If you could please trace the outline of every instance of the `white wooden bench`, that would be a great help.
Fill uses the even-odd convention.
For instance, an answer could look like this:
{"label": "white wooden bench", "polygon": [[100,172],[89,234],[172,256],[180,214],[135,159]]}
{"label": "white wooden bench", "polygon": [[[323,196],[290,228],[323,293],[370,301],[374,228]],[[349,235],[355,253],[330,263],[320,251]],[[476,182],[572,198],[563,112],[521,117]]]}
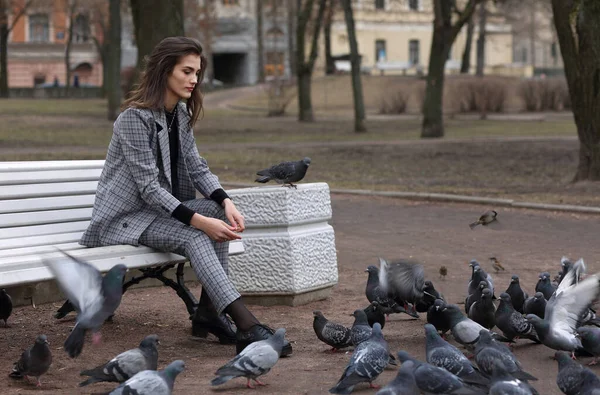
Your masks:
{"label": "white wooden bench", "polygon": [[[57,247],[89,262],[104,273],[117,263],[124,263],[128,268],[140,270],[142,274],[126,281],[123,291],[147,278],[154,278],[173,288],[185,303],[191,316],[195,310],[197,301],[184,284],[184,265],[188,259],[177,254],[160,252],[144,246],[137,247],[125,245],[90,248],[77,244],[90,220],[98,181],[104,162],[100,160],[74,161],[0,162],[0,288],[39,282],[52,279],[52,275],[42,262],[42,258],[58,256]],[[242,241],[230,242],[230,256],[244,253]],[[58,319],[73,309],[67,301],[56,314]],[[176,266],[176,282],[165,276],[165,271]]]}

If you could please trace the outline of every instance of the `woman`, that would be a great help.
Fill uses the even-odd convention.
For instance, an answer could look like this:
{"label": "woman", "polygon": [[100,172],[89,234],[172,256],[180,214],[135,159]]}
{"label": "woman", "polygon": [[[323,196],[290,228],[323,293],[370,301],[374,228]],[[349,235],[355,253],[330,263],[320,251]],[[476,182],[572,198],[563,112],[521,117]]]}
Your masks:
{"label": "woman", "polygon": [[[194,319],[198,335],[206,337],[209,332],[217,336],[221,343],[236,343],[238,353],[249,343],[270,337],[273,331],[260,323],[241,301],[239,294],[227,276],[229,241],[241,238],[239,234],[245,230],[244,219],[198,152],[193,133],[193,127],[202,109],[202,97],[199,87],[207,64],[200,43],[195,39],[183,37],[170,37],[160,41],[146,61],[146,69],[137,88],[123,106],[124,110],[116,120],[104,167],[99,182],[91,222],[79,243],[92,247],[121,244],[142,245],[187,256],[202,286],[202,293]],[[237,326],[237,333],[227,318],[225,313],[231,317]],[[287,341],[283,353],[289,355],[292,350]],[[205,198],[195,199],[197,189]]]}

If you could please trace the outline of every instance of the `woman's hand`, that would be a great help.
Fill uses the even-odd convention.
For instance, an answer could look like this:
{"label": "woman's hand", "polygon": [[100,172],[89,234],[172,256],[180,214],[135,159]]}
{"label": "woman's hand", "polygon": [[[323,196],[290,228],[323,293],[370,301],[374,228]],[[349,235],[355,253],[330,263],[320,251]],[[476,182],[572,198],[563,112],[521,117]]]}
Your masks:
{"label": "woman's hand", "polygon": [[235,233],[237,227],[228,225],[226,222],[216,218],[206,217],[196,213],[192,217],[190,224],[191,226],[204,232],[212,240],[219,242],[224,242],[237,239],[241,239],[241,236]]}
{"label": "woman's hand", "polygon": [[231,199],[227,198],[222,203],[225,211],[225,215],[228,220],[234,228],[235,232],[243,232],[245,229],[244,217],[241,214],[237,209]]}

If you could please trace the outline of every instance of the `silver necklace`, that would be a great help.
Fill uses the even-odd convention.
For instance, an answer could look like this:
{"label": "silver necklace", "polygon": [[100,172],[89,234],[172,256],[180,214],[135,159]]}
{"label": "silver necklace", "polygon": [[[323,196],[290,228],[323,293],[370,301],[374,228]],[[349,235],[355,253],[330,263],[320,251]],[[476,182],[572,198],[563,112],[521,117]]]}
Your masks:
{"label": "silver necklace", "polygon": [[171,121],[169,126],[168,127],[168,133],[170,134],[172,126],[177,114],[177,106],[175,106],[175,108],[173,112]]}

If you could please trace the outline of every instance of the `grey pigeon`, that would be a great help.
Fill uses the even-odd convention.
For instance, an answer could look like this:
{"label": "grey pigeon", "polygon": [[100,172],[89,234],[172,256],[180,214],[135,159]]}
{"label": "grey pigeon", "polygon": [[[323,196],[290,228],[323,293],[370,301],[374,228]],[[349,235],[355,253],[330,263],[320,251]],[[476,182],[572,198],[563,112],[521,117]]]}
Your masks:
{"label": "grey pigeon", "polygon": [[372,327],[375,322],[378,322],[381,326],[383,330],[386,320],[386,316],[376,301],[370,303],[370,305],[363,309],[363,310],[367,316],[368,323]]}
{"label": "grey pigeon", "polygon": [[411,305],[405,301],[388,294],[380,285],[379,276],[379,269],[375,266],[371,265],[365,270],[368,274],[367,285],[366,284],[365,294],[370,303],[376,302],[379,306],[382,312],[387,315],[395,313],[405,313],[415,318],[420,318],[413,305]]}
{"label": "grey pigeon", "polygon": [[580,340],[585,351],[589,352],[594,357],[592,361],[588,365],[593,365],[597,364],[597,359],[600,355],[600,328],[591,326],[583,326],[576,329],[579,336]]}
{"label": "grey pigeon", "polygon": [[479,286],[480,281],[485,281],[488,283],[487,288],[489,288],[492,293],[494,299],[495,299],[494,290],[494,284],[493,279],[481,266],[479,262],[473,259],[469,264],[472,268],[472,274],[471,279],[468,285],[468,289],[467,296],[475,292],[475,288]]}
{"label": "grey pigeon", "polygon": [[400,260],[393,262],[388,262],[380,257],[379,280],[379,285],[382,291],[386,292],[391,297],[395,300],[399,299],[416,305],[424,297],[424,269],[422,265],[416,262],[408,260]]}
{"label": "grey pigeon", "polygon": [[484,226],[488,226],[492,225],[492,228],[498,227],[499,223],[497,217],[497,212],[494,210],[489,210],[480,216],[478,220],[474,222],[469,224],[469,228],[470,227],[472,231],[476,226],[480,225]]}
{"label": "grey pigeon", "polygon": [[564,277],[572,267],[573,263],[570,259],[565,256],[564,255],[561,259],[561,270],[558,275],[558,283],[562,282],[562,281]]}
{"label": "grey pigeon", "polygon": [[175,378],[185,370],[185,362],[181,360],[176,360],[170,364],[164,369],[160,371],[150,370],[141,371],[123,383],[107,395],[171,395],[173,390]]}
{"label": "grey pigeon", "polygon": [[372,332],[372,327],[369,325],[365,310],[357,309],[352,314],[355,318],[354,322],[351,328],[350,333],[351,344],[356,346],[366,340],[371,336]]}
{"label": "grey pigeon", "polygon": [[13,308],[12,299],[3,287],[0,291],[0,320],[4,320],[4,327],[8,327],[7,319],[11,316]]}
{"label": "grey pigeon", "polygon": [[562,351],[557,351],[555,354],[555,358],[558,364],[558,372],[556,380],[557,385],[564,394],[571,395],[576,395],[580,394],[581,387],[583,386],[584,376],[584,370],[587,369],[577,362],[571,359],[571,357],[569,353]]}
{"label": "grey pigeon", "polygon": [[[480,336],[480,332],[483,330],[488,331],[486,328],[474,321],[466,317],[456,305],[447,305],[445,312],[448,314],[451,324],[451,331],[453,336],[456,341],[464,346],[468,349],[472,349],[475,344],[478,340]],[[506,338],[494,333],[494,338],[504,341],[509,341]]]}
{"label": "grey pigeon", "polygon": [[306,157],[299,161],[282,162],[269,168],[258,171],[256,174],[260,176],[254,181],[261,183],[265,183],[272,180],[289,187],[297,187],[293,184],[303,179],[311,162],[310,158]]}
{"label": "grey pigeon", "polygon": [[501,362],[495,361],[492,368],[492,384],[490,388],[489,395],[537,395],[538,393],[534,388],[525,381],[523,381],[512,376]]}
{"label": "grey pigeon", "polygon": [[313,328],[318,339],[331,347],[331,351],[333,352],[352,345],[351,340],[351,330],[343,325],[328,320],[318,309],[312,312],[314,317],[313,324]]}
{"label": "grey pigeon", "polygon": [[534,296],[527,298],[523,306],[523,313],[527,315],[528,314],[532,314],[536,315],[541,318],[545,318],[545,310],[547,302],[542,292],[536,292]]}
{"label": "grey pigeon", "polygon": [[251,381],[255,382],[259,385],[266,385],[257,378],[269,372],[279,359],[284,345],[285,335],[285,328],[280,328],[275,331],[274,335],[264,340],[253,342],[231,360],[221,367],[215,373],[216,377],[211,381],[211,385],[215,386],[223,384],[234,378],[243,377],[247,379],[247,388],[253,388]]}
{"label": "grey pigeon", "polygon": [[389,383],[378,391],[375,395],[420,395],[420,390],[416,384],[413,372],[414,368],[414,363],[411,361],[405,361],[401,366],[395,378]]}
{"label": "grey pigeon", "polygon": [[488,285],[489,285],[487,281],[483,280],[481,280],[475,289],[473,293],[469,294],[465,300],[465,313],[469,313],[470,308],[472,304],[479,300],[480,300],[483,289],[488,289],[489,291]]}
{"label": "grey pigeon", "polygon": [[480,338],[475,346],[475,360],[480,370],[487,375],[492,375],[494,365],[498,362],[502,363],[505,369],[514,377],[520,380],[536,380],[538,379],[523,370],[520,363],[508,348],[508,347],[495,341],[491,336],[487,330],[482,330],[480,334]]}
{"label": "grey pigeon", "polygon": [[487,329],[492,329],[496,324],[495,314],[496,310],[492,300],[492,296],[491,292],[488,288],[484,288],[481,295],[479,300],[474,302],[471,306],[469,310],[468,317],[474,321],[478,323]]}
{"label": "grey pigeon", "polygon": [[462,379],[466,383],[485,385],[489,385],[489,380],[476,369],[465,355],[454,346],[441,338],[434,326],[430,324],[425,324],[426,340],[426,359],[429,364],[442,368]]}
{"label": "grey pigeon", "polygon": [[118,355],[106,363],[95,368],[81,371],[80,376],[88,376],[90,377],[78,385],[81,387],[98,382],[116,382],[121,383],[126,381],[138,373],[145,370],[157,370],[158,356],[157,346],[159,343],[158,335],[149,335],[143,339],[138,348],[131,349]]}
{"label": "grey pigeon", "polygon": [[518,312],[514,308],[512,304],[510,295],[507,293],[502,293],[500,296],[500,303],[496,311],[495,316],[496,326],[502,331],[504,336],[510,340],[517,338],[526,338],[540,344],[534,326],[528,321]]}
{"label": "grey pigeon", "polygon": [[427,312],[434,303],[436,299],[444,299],[444,296],[436,290],[433,284],[430,280],[425,280],[423,289],[424,293],[423,297],[415,306],[416,311],[421,313]]}
{"label": "grey pigeon", "polygon": [[520,286],[520,280],[518,275],[513,275],[509,286],[505,292],[510,296],[512,304],[515,310],[522,314],[523,312],[523,305],[525,301],[528,297],[528,295]]}
{"label": "grey pigeon", "polygon": [[549,300],[553,293],[554,293],[555,289],[551,282],[550,275],[547,271],[540,273],[538,282],[536,283],[535,290],[537,292],[541,292],[544,296],[546,300]]}
{"label": "grey pigeon", "polygon": [[485,395],[487,391],[470,385],[466,383],[460,378],[456,376],[444,369],[420,361],[412,357],[405,351],[398,352],[398,359],[402,362],[402,366],[407,361],[413,362],[413,374],[417,385],[420,390],[428,394],[480,394]]}
{"label": "grey pigeon", "polygon": [[39,388],[41,386],[40,377],[47,372],[52,363],[52,354],[48,344],[46,335],[39,335],[36,340],[33,346],[23,352],[19,360],[15,363],[12,372],[8,375],[12,378],[19,379],[25,377],[32,376],[36,378],[36,384]]}
{"label": "grey pigeon", "polygon": [[337,394],[350,394],[358,383],[368,382],[371,388],[375,388],[372,383],[383,371],[388,364],[389,359],[389,353],[387,344],[383,337],[380,325],[376,322],[373,327],[371,336],[366,340],[360,343],[355,349],[350,360],[337,384],[329,390],[330,393]]}
{"label": "grey pigeon", "polygon": [[580,395],[600,395],[600,380],[597,375],[590,370],[586,368],[583,373],[583,384],[580,391]]}
{"label": "grey pigeon", "polygon": [[107,318],[113,315],[120,304],[122,296],[122,286],[127,267],[122,264],[114,265],[103,278],[100,271],[90,264],[63,252],[67,258],[46,260],[43,263],[49,268],[64,294],[74,306],[78,314],[75,326],[64,343],[64,347],[70,357],[74,358],[80,355],[84,344],[86,331],[92,330],[94,334],[93,339],[96,344],[100,341],[99,329]]}
{"label": "grey pigeon", "polygon": [[569,351],[574,354],[574,350],[582,346],[580,341],[576,334],[577,323],[582,313],[588,309],[593,300],[597,297],[600,291],[600,283],[598,277],[594,275],[589,276],[576,284],[572,284],[576,271],[571,269],[567,274],[546,305],[544,320],[532,314],[527,315],[527,320],[534,324],[538,337],[543,344],[555,350]]}
{"label": "grey pigeon", "polygon": [[438,332],[441,332],[442,337],[451,329],[451,325],[450,314],[447,314],[446,309],[447,306],[444,300],[440,299],[437,299],[427,312],[427,322],[435,327]]}

